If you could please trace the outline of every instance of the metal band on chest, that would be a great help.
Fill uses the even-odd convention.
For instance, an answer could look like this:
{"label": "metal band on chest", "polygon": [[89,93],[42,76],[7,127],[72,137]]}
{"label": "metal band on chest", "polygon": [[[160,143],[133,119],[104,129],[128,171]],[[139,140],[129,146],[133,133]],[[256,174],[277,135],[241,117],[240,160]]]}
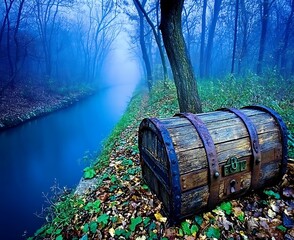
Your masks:
{"label": "metal band on chest", "polygon": [[181,194],[180,179],[179,166],[177,156],[173,145],[172,140],[168,131],[160,121],[156,118],[152,118],[150,119],[159,131],[162,137],[162,140],[165,146],[166,152],[168,157],[170,168],[169,166],[170,186],[170,192],[171,190],[173,200],[171,201],[170,202],[170,219],[172,223],[173,224],[177,222],[180,217],[181,213]]}
{"label": "metal band on chest", "polygon": [[219,163],[217,157],[216,149],[212,138],[207,128],[201,119],[195,115],[190,113],[180,113],[175,115],[181,117],[185,118],[190,121],[190,122],[195,128],[199,135],[199,136],[203,143],[207,158],[209,174],[209,189],[208,208],[213,208],[218,203],[219,199],[220,180],[221,176],[220,177]]}
{"label": "metal band on chest", "polygon": [[287,168],[288,152],[288,147],[287,149],[288,144],[288,140],[287,129],[286,125],[283,121],[280,115],[275,111],[265,106],[261,105],[252,105],[254,106],[243,107],[243,109],[249,109],[260,110],[265,112],[269,114],[273,117],[277,124],[279,128],[280,132],[282,148],[282,161],[281,166],[280,173],[281,179],[283,176],[286,172]]}
{"label": "metal band on chest", "polygon": [[251,187],[252,189],[256,189],[258,187],[259,183],[260,174],[261,162],[261,152],[257,131],[253,123],[252,122],[244,113],[237,109],[233,108],[222,108],[224,109],[219,109],[217,110],[224,111],[228,111],[234,113],[237,117],[241,119],[245,126],[247,130],[249,137],[252,154],[253,157],[251,167],[252,165],[251,182]]}

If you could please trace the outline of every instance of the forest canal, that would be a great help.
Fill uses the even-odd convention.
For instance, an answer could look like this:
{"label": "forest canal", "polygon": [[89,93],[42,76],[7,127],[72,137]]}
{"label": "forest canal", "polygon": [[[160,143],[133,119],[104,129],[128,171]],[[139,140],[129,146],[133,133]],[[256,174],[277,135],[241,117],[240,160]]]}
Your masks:
{"label": "forest canal", "polygon": [[28,122],[18,127],[10,129],[0,133],[0,182],[1,186],[0,209],[0,239],[19,239],[26,238],[22,235],[27,232],[26,237],[31,236],[46,220],[39,218],[34,215],[35,212],[41,213],[42,206],[46,206],[45,200],[41,193],[49,193],[52,186],[57,182],[61,187],[66,186],[70,188],[75,187],[79,181],[83,172],[83,168],[89,165],[89,161],[84,161],[83,157],[87,151],[92,152],[97,150],[101,147],[101,143],[109,134],[124,112],[130,99],[134,89],[133,85],[114,87],[104,90],[93,96],[63,110],[55,112],[45,117]]}

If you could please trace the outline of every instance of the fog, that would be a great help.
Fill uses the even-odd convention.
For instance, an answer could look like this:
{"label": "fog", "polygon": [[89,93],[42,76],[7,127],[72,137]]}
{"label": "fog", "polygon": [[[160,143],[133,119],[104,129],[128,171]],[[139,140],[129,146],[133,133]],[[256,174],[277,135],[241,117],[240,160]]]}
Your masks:
{"label": "fog", "polygon": [[[50,88],[71,88],[86,85],[90,85],[103,88],[104,86],[127,83],[133,79],[126,72],[133,76],[140,74],[141,78],[149,78],[151,82],[162,79],[164,66],[162,58],[167,62],[163,47],[159,29],[160,19],[160,11],[158,1],[146,1],[143,6],[148,14],[149,23],[132,1],[90,0],[85,1],[59,0],[16,0],[14,1],[3,1],[0,5],[0,17],[1,21],[0,36],[0,89],[17,84],[37,84]],[[273,1],[245,0],[234,1],[228,0],[206,0],[196,1],[186,0],[182,16],[182,26],[187,48],[197,77],[204,78],[219,78],[232,73],[243,76],[249,73],[264,74],[271,72],[279,74],[286,78],[293,75],[294,69],[293,51],[294,47],[293,20],[293,5],[292,1],[277,0]],[[152,23],[160,44],[156,43],[150,23]],[[172,78],[170,66],[166,63],[168,71],[168,77]],[[159,49],[163,49],[164,55],[160,58]],[[122,69],[116,69],[119,64]],[[118,79],[117,75],[124,77]]]}

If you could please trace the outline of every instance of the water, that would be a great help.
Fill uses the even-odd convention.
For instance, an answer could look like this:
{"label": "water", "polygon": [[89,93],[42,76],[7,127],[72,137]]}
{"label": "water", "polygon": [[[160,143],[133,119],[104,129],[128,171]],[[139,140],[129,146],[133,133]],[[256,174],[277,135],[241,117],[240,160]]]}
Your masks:
{"label": "water", "polygon": [[109,135],[114,126],[122,115],[131,97],[134,87],[134,85],[109,88],[102,91],[96,95],[82,101],[68,108],[29,122],[15,128],[0,133],[0,184],[1,188],[0,207],[0,239],[22,239],[22,234],[27,230],[27,237],[32,235],[44,222],[44,219],[37,218],[33,213],[41,211],[45,199],[42,196],[42,192],[49,193],[56,180],[60,186],[75,187],[82,175],[84,167],[89,165],[89,162],[85,162],[81,160],[86,151],[92,152],[98,149],[103,139]]}

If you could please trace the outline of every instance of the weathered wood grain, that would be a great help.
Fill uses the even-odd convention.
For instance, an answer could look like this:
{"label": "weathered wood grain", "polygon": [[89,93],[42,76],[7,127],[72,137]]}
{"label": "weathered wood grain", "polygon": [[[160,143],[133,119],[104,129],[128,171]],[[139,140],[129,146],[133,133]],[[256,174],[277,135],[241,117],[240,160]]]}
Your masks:
{"label": "weathered wood grain", "polygon": [[[216,111],[197,115],[204,123],[209,132],[214,143],[219,164],[220,179],[219,192],[219,201],[229,198],[239,196],[245,193],[251,188],[253,161],[251,145],[249,135],[245,125],[235,114],[227,111]],[[185,118],[176,116],[171,118],[159,119],[167,130],[171,138],[173,147],[177,156],[180,176],[181,200],[181,216],[188,216],[201,210],[207,207],[210,192],[209,185],[210,180],[206,152],[202,141],[195,127]],[[276,180],[280,177],[280,167],[282,159],[282,147],[280,130],[273,117],[269,114],[259,110],[245,109],[240,110],[250,119],[256,129],[258,136],[261,154],[261,164],[259,176],[253,176],[259,180],[257,188],[262,187]],[[150,122],[150,129],[145,129],[142,139],[143,148],[156,165],[161,166],[168,178],[172,178],[174,174],[170,168],[167,149],[158,131],[154,125]],[[166,186],[155,171],[143,165],[142,169],[143,177],[152,189],[163,203],[167,212],[173,211],[171,186]],[[242,161],[242,167],[229,170],[231,166],[230,163],[231,159],[238,159],[234,161]],[[232,194],[230,182],[235,182],[234,188],[235,192]],[[241,172],[234,171],[239,168]]]}

